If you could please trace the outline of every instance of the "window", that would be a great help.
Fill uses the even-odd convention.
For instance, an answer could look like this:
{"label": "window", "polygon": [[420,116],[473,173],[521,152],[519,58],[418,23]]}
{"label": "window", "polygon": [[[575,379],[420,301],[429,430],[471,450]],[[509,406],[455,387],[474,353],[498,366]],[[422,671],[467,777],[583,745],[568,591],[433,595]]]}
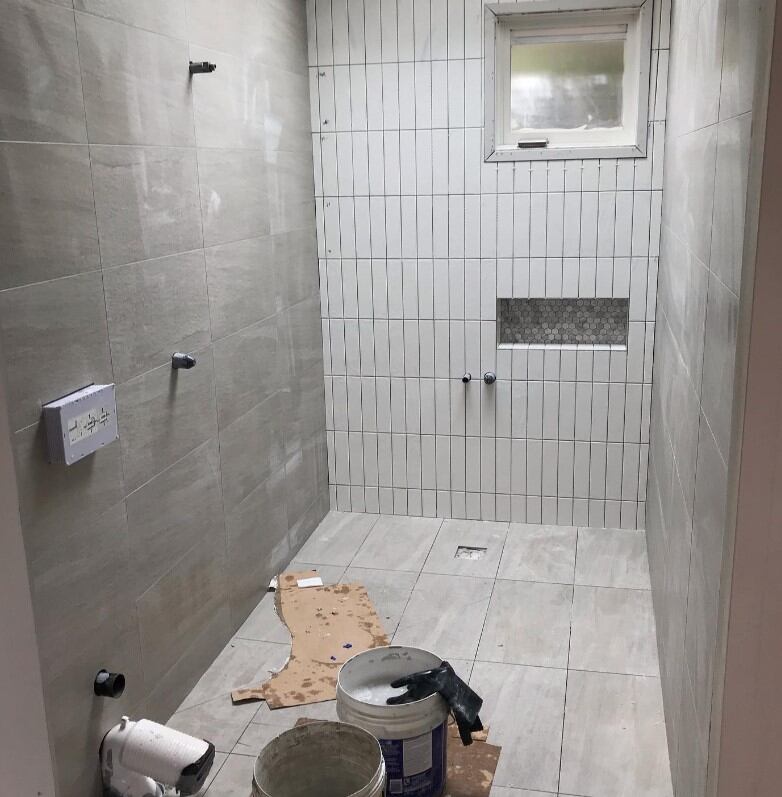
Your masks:
{"label": "window", "polygon": [[[485,155],[487,160],[522,160],[564,158],[633,157],[645,155],[651,34],[650,0],[638,6],[590,10],[582,5],[590,0],[569,0],[573,7],[555,12],[548,10],[554,0],[525,0],[521,3],[486,5],[486,112]],[[518,11],[527,4],[535,11]]]}

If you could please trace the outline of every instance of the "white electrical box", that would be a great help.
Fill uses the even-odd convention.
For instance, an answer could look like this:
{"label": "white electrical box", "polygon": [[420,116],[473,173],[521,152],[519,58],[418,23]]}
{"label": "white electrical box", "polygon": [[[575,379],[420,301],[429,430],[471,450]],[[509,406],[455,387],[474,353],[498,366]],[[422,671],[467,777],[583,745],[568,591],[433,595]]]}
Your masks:
{"label": "white electrical box", "polygon": [[43,411],[50,462],[70,465],[89,455],[118,438],[118,432],[115,393],[115,385],[91,385],[43,406]]}

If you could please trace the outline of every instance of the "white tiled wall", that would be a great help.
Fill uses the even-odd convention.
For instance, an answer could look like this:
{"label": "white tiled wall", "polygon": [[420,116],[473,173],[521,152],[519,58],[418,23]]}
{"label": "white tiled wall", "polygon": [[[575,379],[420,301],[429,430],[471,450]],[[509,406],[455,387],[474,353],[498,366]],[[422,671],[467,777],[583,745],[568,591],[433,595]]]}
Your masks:
{"label": "white tiled wall", "polygon": [[[643,527],[660,218],[668,52],[667,11],[656,13],[648,158],[489,164],[482,161],[483,13],[481,0],[308,0],[311,101],[332,505],[345,510],[619,527]],[[627,351],[585,348],[496,348],[496,297],[630,297],[630,330]],[[496,370],[497,383],[486,387],[480,376]],[[466,370],[474,377],[466,387],[460,380]]]}

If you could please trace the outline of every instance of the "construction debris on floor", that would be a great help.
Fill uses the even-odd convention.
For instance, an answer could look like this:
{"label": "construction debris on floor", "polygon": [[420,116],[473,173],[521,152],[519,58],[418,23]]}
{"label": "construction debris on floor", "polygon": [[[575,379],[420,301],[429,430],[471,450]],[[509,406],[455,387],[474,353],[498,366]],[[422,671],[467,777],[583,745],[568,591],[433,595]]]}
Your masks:
{"label": "construction debris on floor", "polygon": [[231,695],[234,703],[263,700],[273,709],[316,703],[335,699],[338,672],[343,663],[358,653],[389,644],[380,619],[364,587],[357,584],[340,584],[328,586],[309,586],[320,583],[317,572],[311,570],[301,573],[286,573],[279,576],[275,598],[276,612],[291,632],[292,644],[290,657],[285,667],[262,684],[234,690]]}

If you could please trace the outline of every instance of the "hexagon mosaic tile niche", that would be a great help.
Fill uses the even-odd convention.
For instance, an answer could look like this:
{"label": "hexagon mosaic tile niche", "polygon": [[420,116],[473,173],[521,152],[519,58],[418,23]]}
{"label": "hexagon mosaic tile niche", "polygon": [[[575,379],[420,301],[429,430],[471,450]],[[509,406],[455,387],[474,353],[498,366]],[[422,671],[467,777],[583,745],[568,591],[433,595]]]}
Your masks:
{"label": "hexagon mosaic tile niche", "polygon": [[502,298],[497,300],[498,345],[600,345],[623,346],[627,344],[629,309],[629,300],[625,298]]}

